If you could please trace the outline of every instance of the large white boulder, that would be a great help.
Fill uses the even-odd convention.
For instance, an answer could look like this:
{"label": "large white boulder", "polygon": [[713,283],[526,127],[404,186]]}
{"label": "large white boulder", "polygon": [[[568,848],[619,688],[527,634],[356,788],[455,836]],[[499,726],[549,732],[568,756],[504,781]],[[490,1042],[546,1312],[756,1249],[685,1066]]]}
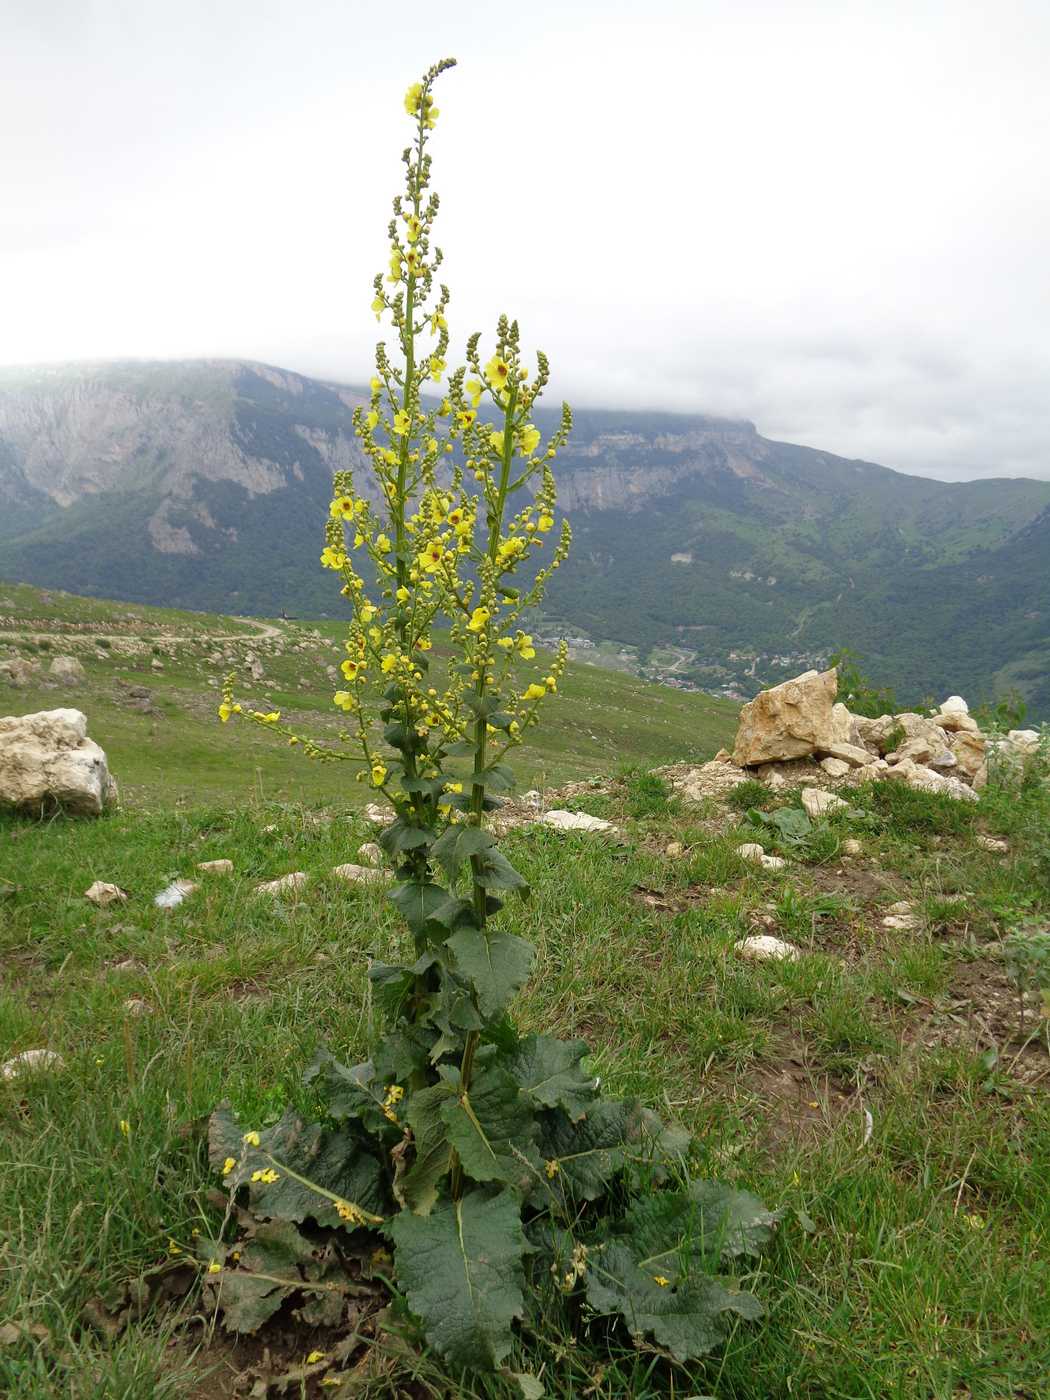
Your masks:
{"label": "large white boulder", "polygon": [[70,655],[59,655],[54,658],[49,669],[49,675],[65,684],[78,684],[86,679],[86,673],[84,667],[78,659]]}
{"label": "large white boulder", "polygon": [[843,740],[844,722],[835,727],[832,710],[836,703],[837,673],[834,668],[822,674],[812,670],[761,693],[742,708],[733,754],[733,763],[742,766],[805,757],[825,748],[827,744]]}
{"label": "large white boulder", "polygon": [[117,799],[117,786],[109,772],[105,752],[87,736],[87,719],[82,712],[72,709],[58,709],[19,716],[0,717],[0,804],[33,813],[60,810],[77,815],[98,815]]}

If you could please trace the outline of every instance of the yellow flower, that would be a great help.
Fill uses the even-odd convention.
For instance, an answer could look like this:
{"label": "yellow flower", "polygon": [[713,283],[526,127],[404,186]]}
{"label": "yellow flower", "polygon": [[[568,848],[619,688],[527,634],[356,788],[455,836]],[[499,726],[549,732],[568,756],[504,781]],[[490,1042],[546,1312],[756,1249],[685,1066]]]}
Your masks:
{"label": "yellow flower", "polygon": [[334,518],[340,518],[344,520],[352,520],[354,515],[355,503],[352,497],[344,495],[333,500],[330,505],[330,515]]}
{"label": "yellow flower", "polygon": [[409,414],[403,410],[397,412],[394,417],[393,424],[393,431],[400,436],[404,436],[410,431],[411,425],[411,420]]}
{"label": "yellow flower", "polygon": [[418,557],[419,566],[428,572],[433,572],[441,567],[445,552],[443,546],[437,541],[433,541]]}
{"label": "yellow flower", "polygon": [[468,630],[477,634],[482,632],[491,617],[491,613],[489,609],[485,607],[478,607],[473,610],[470,622],[467,624]]}
{"label": "yellow flower", "polygon": [[347,563],[347,557],[344,551],[338,547],[326,546],[320,557],[320,561],[323,567],[333,569],[340,569]]}
{"label": "yellow flower", "polygon": [[665,1276],[661,1275],[653,1276],[653,1280],[658,1286],[663,1287],[669,1286],[670,1280]]}
{"label": "yellow flower", "polygon": [[258,1131],[253,1130],[243,1134],[243,1141],[250,1146],[260,1147],[260,1137]]}
{"label": "yellow flower", "polygon": [[537,528],[542,532],[548,532],[552,527],[554,523],[553,517],[548,514],[541,514],[537,523]]}
{"label": "yellow flower", "polygon": [[541,435],[534,425],[528,423],[520,430],[519,437],[520,447],[525,456],[531,455],[540,441]]}
{"label": "yellow flower", "polygon": [[457,420],[461,427],[468,428],[472,426],[478,416],[475,409],[466,409],[458,412],[456,416]]}
{"label": "yellow flower", "polygon": [[118,1125],[121,1133],[126,1137],[130,1137],[130,1123],[126,1120],[120,1120]]}
{"label": "yellow flower", "polygon": [[376,537],[375,544],[376,551],[381,554],[387,554],[393,548],[389,539],[383,532]]}
{"label": "yellow flower", "polygon": [[356,700],[352,693],[342,690],[335,692],[333,699],[334,704],[346,711],[350,711],[356,708]]}
{"label": "yellow flower", "polygon": [[315,1364],[320,1361],[325,1359],[326,1354],[324,1352],[315,1349],[309,1353],[306,1359],[307,1364]]}
{"label": "yellow flower", "polygon": [[416,248],[410,248],[404,256],[407,272],[410,278],[418,276],[422,273],[424,265],[422,255]]}
{"label": "yellow flower", "polygon": [[208,1266],[208,1274],[215,1274],[222,1271],[222,1265],[216,1261],[212,1261]]}
{"label": "yellow flower", "polygon": [[505,440],[504,432],[501,430],[493,430],[489,436],[489,440],[495,451],[501,454],[504,452]]}
{"label": "yellow flower", "polygon": [[257,1170],[253,1172],[250,1179],[252,1183],[272,1184],[279,1179],[279,1174],[271,1168]]}
{"label": "yellow flower", "polygon": [[377,295],[372,304],[370,309],[375,313],[377,321],[380,320],[382,312],[385,308],[385,301],[381,295]]}
{"label": "yellow flower", "polygon": [[371,410],[366,416],[366,424],[369,430],[374,430],[379,421],[379,413],[375,410]]}
{"label": "yellow flower", "polygon": [[404,100],[405,109],[408,114],[413,116],[418,113],[423,89],[421,83],[415,82],[407,89]]}
{"label": "yellow flower", "polygon": [[502,637],[497,640],[497,645],[507,651],[513,649],[515,645],[514,639],[507,637]]}
{"label": "yellow flower", "polygon": [[528,701],[538,700],[546,694],[546,688],[543,684],[531,683],[527,688],[523,695],[523,700]]}
{"label": "yellow flower", "polygon": [[533,638],[528,634],[520,634],[515,643],[518,653],[525,659],[531,659],[535,657],[535,650],[532,644]]}
{"label": "yellow flower", "polygon": [[387,774],[387,769],[381,764],[376,763],[371,770],[371,781],[373,786],[378,788],[382,785],[386,778]]}
{"label": "yellow flower", "polygon": [[224,701],[218,708],[218,713],[220,720],[224,723],[228,722],[230,715],[235,712],[232,705]]}
{"label": "yellow flower", "polygon": [[525,551],[526,545],[522,538],[513,536],[500,543],[497,552],[498,558],[501,563],[506,563],[518,557]]}
{"label": "yellow flower", "polygon": [[381,669],[383,673],[388,674],[395,669],[398,661],[397,655],[393,653],[387,653],[382,657],[381,664]]}
{"label": "yellow flower", "polygon": [[431,315],[430,322],[430,330],[433,335],[437,335],[440,329],[447,329],[447,322],[442,313],[436,311]]}
{"label": "yellow flower", "polygon": [[413,244],[418,241],[419,234],[422,228],[421,220],[414,214],[405,215],[406,229],[406,239],[408,243]]}
{"label": "yellow flower", "polygon": [[396,591],[395,595],[396,599],[399,603],[403,603],[407,601],[411,595],[409,590],[405,587],[401,585]]}
{"label": "yellow flower", "polygon": [[281,716],[279,711],[275,711],[260,715],[262,722],[269,724],[273,724],[279,721]]}
{"label": "yellow flower", "polygon": [[555,1159],[550,1159],[545,1163],[547,1179],[552,1179],[557,1175],[560,1170],[560,1163]]}
{"label": "yellow flower", "polygon": [[430,376],[435,381],[439,380],[446,367],[446,361],[440,357],[434,356],[430,362]]}
{"label": "yellow flower", "polygon": [[363,675],[366,669],[365,663],[347,659],[341,663],[340,669],[345,678],[350,681],[356,681]]}
{"label": "yellow flower", "polygon": [[183,1252],[181,1248],[174,1240],[169,1238],[168,1249],[168,1253],[173,1256],[178,1256]]}
{"label": "yellow flower", "polygon": [[365,604],[360,607],[359,615],[362,622],[366,624],[371,622],[376,615],[377,611],[376,607],[370,604]]}
{"label": "yellow flower", "polygon": [[547,689],[552,692],[557,692],[557,687],[556,678],[549,674],[545,679]]}
{"label": "yellow flower", "polygon": [[389,266],[391,267],[386,280],[390,282],[398,282],[401,278],[401,253],[395,248],[391,253]]}
{"label": "yellow flower", "polygon": [[486,365],[484,371],[485,377],[495,390],[502,390],[508,383],[511,371],[508,362],[496,353]]}
{"label": "yellow flower", "polygon": [[222,1172],[223,1176],[229,1175],[234,1169],[236,1165],[236,1160],[232,1157],[227,1157],[223,1163]]}

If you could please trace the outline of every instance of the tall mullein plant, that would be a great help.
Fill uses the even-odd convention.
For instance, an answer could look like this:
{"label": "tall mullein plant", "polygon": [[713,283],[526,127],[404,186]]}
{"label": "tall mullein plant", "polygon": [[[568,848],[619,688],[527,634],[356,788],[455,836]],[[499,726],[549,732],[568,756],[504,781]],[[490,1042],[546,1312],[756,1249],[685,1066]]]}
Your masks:
{"label": "tall mullein plant", "polygon": [[[566,647],[544,668],[520,622],[569,552],[567,522],[552,545],[556,496],[551,464],[572,427],[568,406],[546,444],[532,418],[549,373],[542,353],[533,373],[523,363],[517,323],[500,318],[490,355],[483,359],[477,334],[467,344],[465,365],[447,377],[449,291],[434,280],[442,255],[431,241],[439,200],[431,190],[428,142],[438,116],[431,88],[448,61],[436,65],[405,94],[414,140],[404,153],[405,191],[394,200],[388,272],[377,276],[372,311],[396,333],[397,354],[379,344],[369,406],[354,411],[365,473],[337,472],[321,563],[336,574],[352,611],[335,705],[349,717],[338,745],[320,743],[235,700],[229,678],[219,712],[274,729],[317,760],[355,760],[360,778],[390,801],[394,816],[379,838],[398,872],[390,897],[413,936],[413,961],[369,968],[374,999],[388,1026],[371,1059],[350,1069],[323,1053],[306,1074],[327,1121],[307,1126],[291,1111],[270,1128],[244,1130],[227,1106],[213,1115],[210,1152],[231,1193],[282,1232],[277,1239],[254,1232],[249,1249],[211,1243],[207,1278],[229,1326],[252,1331],[291,1297],[306,1298],[299,1315],[338,1321],[339,1270],[314,1264],[286,1283],[288,1252],[317,1261],[316,1243],[303,1230],[333,1228],[361,1242],[358,1267],[390,1277],[428,1341],[456,1367],[497,1366],[511,1350],[514,1322],[555,1302],[623,1315],[637,1335],[650,1334],[680,1360],[704,1352],[722,1336],[723,1314],[756,1315],[752,1295],[727,1291],[710,1278],[724,1252],[715,1226],[733,1224],[731,1253],[752,1253],[773,1220],[753,1198],[725,1192],[699,1200],[682,1190],[662,1192],[658,1221],[630,1223],[631,1189],[663,1182],[673,1157],[684,1171],[686,1142],[636,1102],[599,1100],[583,1042],[517,1034],[507,1009],[533,968],[533,946],[500,925],[503,896],[527,889],[485,825],[496,794],[513,786],[505,756],[523,741],[565,671]],[[431,663],[435,628],[447,632],[451,659],[443,675]],[[444,397],[423,392],[445,380]]]}

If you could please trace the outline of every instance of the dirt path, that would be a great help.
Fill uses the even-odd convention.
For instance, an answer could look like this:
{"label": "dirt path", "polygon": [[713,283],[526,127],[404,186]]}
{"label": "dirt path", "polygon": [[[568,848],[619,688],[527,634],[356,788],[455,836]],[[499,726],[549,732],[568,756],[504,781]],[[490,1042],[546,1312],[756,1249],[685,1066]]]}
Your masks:
{"label": "dirt path", "polygon": [[219,644],[231,642],[268,640],[285,635],[279,626],[246,618],[232,618],[231,620],[252,627],[255,631],[232,633],[217,633],[205,631],[191,636],[180,633],[121,632],[109,634],[77,629],[41,631],[5,630],[0,627],[0,641],[9,640],[38,642],[43,641],[86,639],[92,641],[104,640],[114,643],[133,640],[156,644],[176,645],[190,641],[207,641]]}

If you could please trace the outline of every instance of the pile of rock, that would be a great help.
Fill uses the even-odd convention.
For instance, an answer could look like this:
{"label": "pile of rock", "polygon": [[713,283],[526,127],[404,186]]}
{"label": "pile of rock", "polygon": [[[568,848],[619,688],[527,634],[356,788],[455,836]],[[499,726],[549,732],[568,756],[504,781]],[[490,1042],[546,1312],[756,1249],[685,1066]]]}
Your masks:
{"label": "pile of rock", "polygon": [[723,796],[747,778],[757,778],[771,787],[845,785],[877,780],[900,781],[915,789],[948,795],[958,800],[975,801],[988,778],[988,759],[995,754],[1005,759],[1020,758],[1037,749],[1040,737],[1036,730],[1015,730],[995,741],[982,733],[961,696],[951,696],[929,716],[909,711],[872,718],[856,715],[837,699],[837,674],[834,668],[822,673],[812,670],[761,693],[742,708],[733,752],[721,751],[713,761],[700,767],[664,770],[673,786],[689,800]]}

